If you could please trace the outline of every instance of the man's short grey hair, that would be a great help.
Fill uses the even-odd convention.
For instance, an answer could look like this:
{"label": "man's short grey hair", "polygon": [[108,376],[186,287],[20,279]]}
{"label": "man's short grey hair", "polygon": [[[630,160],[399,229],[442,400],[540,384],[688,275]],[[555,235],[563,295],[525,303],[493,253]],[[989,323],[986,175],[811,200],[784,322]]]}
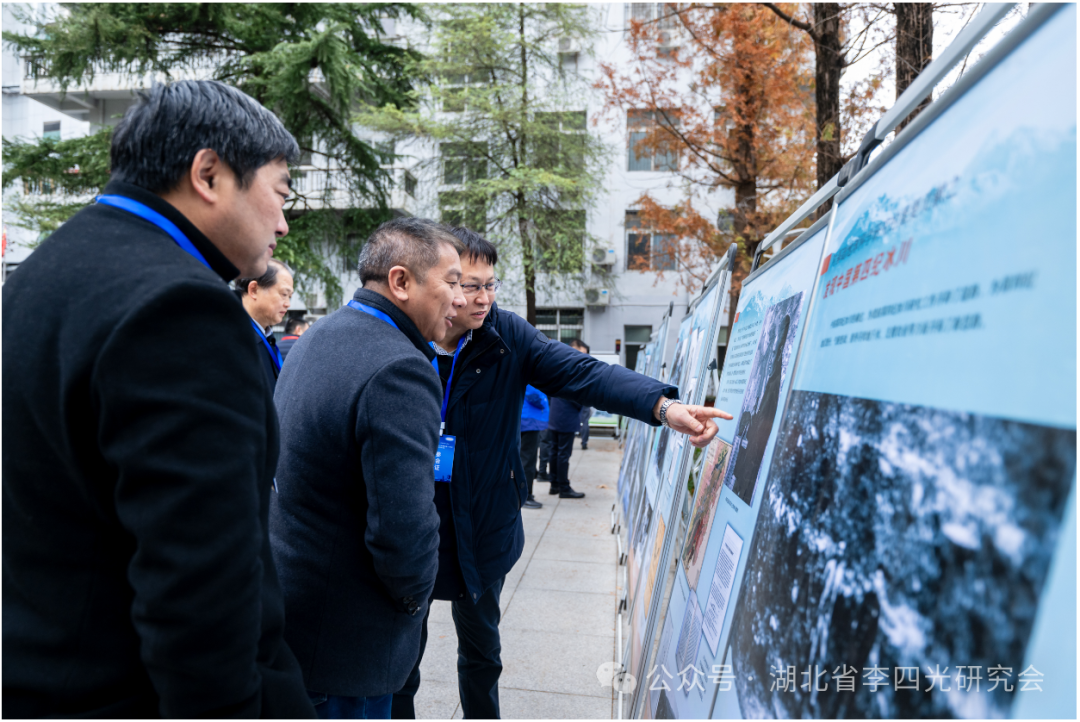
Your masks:
{"label": "man's short grey hair", "polygon": [[431,220],[414,217],[399,217],[383,223],[369,237],[360,254],[358,264],[358,272],[363,286],[370,282],[387,283],[390,270],[395,266],[404,266],[422,283],[426,280],[427,274],[439,262],[441,253],[440,245],[451,245],[460,254],[464,249],[462,242],[445,227]]}

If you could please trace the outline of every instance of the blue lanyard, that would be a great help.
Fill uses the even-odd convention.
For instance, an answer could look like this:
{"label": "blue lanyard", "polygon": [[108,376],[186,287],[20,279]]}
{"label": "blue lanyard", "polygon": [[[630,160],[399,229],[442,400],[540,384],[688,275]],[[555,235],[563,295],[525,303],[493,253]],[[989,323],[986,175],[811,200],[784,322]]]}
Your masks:
{"label": "blue lanyard", "polygon": [[159,213],[139,202],[123,196],[111,195],[101,195],[96,198],[96,203],[112,206],[131,213],[157,226],[169,234],[176,243],[182,249],[209,269],[213,270],[205,258],[177,226]]}
{"label": "blue lanyard", "polygon": [[[208,269],[213,270],[208,262],[202,254],[175,224],[156,211],[139,202],[124,196],[112,195],[101,195],[96,198],[96,202],[126,211],[153,224],[168,233],[180,248],[197,260]],[[270,345],[265,333],[252,318],[252,325],[265,347],[276,370],[280,371],[283,360],[278,352]]]}
{"label": "blue lanyard", "polygon": [[[468,336],[466,333],[459,341],[455,352],[453,358],[451,370],[445,389],[442,410],[442,418],[443,426],[445,426],[446,415],[454,371],[457,359]],[[432,364],[438,374],[439,372],[438,355],[432,360]],[[436,348],[434,342],[431,342],[432,349]]]}
{"label": "blue lanyard", "polygon": [[352,308],[363,312],[380,319],[389,324],[396,329],[400,330],[396,323],[392,319],[391,317],[384,312],[376,308],[362,304],[355,300],[350,300],[346,305]]}
{"label": "blue lanyard", "polygon": [[283,363],[283,360],[276,348],[271,346],[264,330],[260,328],[258,324],[251,318],[252,325],[265,347],[277,371],[280,371]]}
{"label": "blue lanyard", "polygon": [[[380,310],[360,303],[354,299],[349,301],[347,305],[352,308],[369,314],[384,321],[398,330],[397,325],[387,314]],[[461,349],[464,344],[467,337],[463,336],[459,341],[453,360],[450,377],[448,380],[445,391],[442,409],[442,418],[443,426],[445,426],[445,422],[447,407],[454,369],[456,366],[456,361]],[[432,364],[437,374],[439,373],[438,360],[438,355],[432,360]],[[434,350],[433,341],[431,345]]]}

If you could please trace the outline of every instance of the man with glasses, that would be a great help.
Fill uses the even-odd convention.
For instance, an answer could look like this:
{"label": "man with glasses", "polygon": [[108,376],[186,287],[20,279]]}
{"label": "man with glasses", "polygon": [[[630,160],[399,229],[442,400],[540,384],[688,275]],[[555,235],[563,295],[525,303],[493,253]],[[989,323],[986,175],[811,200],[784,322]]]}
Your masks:
{"label": "man with glasses", "polygon": [[[432,598],[450,601],[458,640],[459,694],[465,719],[499,718],[498,681],[502,668],[499,630],[500,596],[505,576],[521,556],[525,540],[520,511],[528,496],[527,478],[519,454],[521,412],[526,388],[530,384],[548,395],[562,397],[689,434],[694,445],[706,446],[717,430],[707,419],[731,416],[711,408],[681,405],[677,400],[678,389],[618,366],[611,366],[547,338],[518,315],[497,309],[494,302],[500,283],[494,272],[498,252],[490,242],[467,228],[450,230],[466,247],[461,253],[462,289],[466,304],[452,321],[444,340],[435,342],[436,365],[444,391],[444,436],[453,438],[449,481],[436,483],[435,502],[440,517],[438,571]],[[413,698],[420,684],[420,666],[427,637],[427,617],[421,631],[420,654],[405,686],[393,697],[392,717],[414,718]]]}

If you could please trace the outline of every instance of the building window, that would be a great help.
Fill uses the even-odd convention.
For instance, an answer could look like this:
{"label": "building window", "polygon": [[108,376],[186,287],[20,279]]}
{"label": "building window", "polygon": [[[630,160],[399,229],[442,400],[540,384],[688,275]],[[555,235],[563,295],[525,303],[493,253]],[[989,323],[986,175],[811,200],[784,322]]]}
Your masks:
{"label": "building window", "polygon": [[565,169],[571,173],[579,173],[584,169],[587,126],[587,111],[566,111],[564,112],[539,112],[534,116],[539,128],[534,141],[535,157],[535,166],[547,170]]}
{"label": "building window", "polygon": [[536,328],[552,340],[568,343],[574,339],[581,339],[583,334],[584,309],[580,308],[544,309],[537,308],[536,313]]}
{"label": "building window", "polygon": [[408,171],[404,171],[404,190],[407,195],[414,198],[416,197],[416,191],[418,183],[417,179]]}
{"label": "building window", "polygon": [[42,137],[49,139],[60,140],[61,136],[60,129],[60,121],[55,121],[53,122],[45,122],[44,124]]}
{"label": "building window", "polygon": [[586,230],[586,212],[582,210],[560,209],[549,209],[533,217],[536,231],[537,267],[541,272],[562,272],[567,273],[580,272],[584,261]]}
{"label": "building window", "polygon": [[396,142],[393,140],[385,140],[381,141],[376,141],[372,144],[379,158],[380,166],[385,167],[391,167],[396,159]]}
{"label": "building window", "polygon": [[482,144],[466,142],[441,143],[440,149],[443,166],[443,183],[447,185],[460,185],[487,177],[486,149]]}
{"label": "building window", "polygon": [[439,193],[440,219],[443,224],[453,227],[458,226],[464,226],[482,233],[486,230],[486,205],[482,197],[477,197],[464,191],[449,191]]}
{"label": "building window", "polygon": [[[472,70],[466,66],[459,65],[453,70],[462,70],[466,72],[447,72],[443,74],[441,105],[444,112],[464,112],[468,107],[467,103],[468,97],[468,86],[484,80],[481,74]],[[451,47],[447,57],[448,65],[453,66],[457,62]]]}
{"label": "building window", "polygon": [[624,325],[625,352],[625,367],[632,370],[636,368],[637,358],[639,353],[650,340],[652,332],[652,326],[646,325]]}
{"label": "building window", "polygon": [[717,227],[720,232],[724,234],[731,234],[734,230],[734,215],[730,210],[722,209],[718,212],[717,223]]}
{"label": "building window", "polygon": [[678,119],[670,116],[662,116],[658,118],[654,111],[638,110],[628,110],[627,115],[628,143],[628,171],[658,171],[673,172],[678,170],[678,154],[672,150],[660,150],[646,146],[645,142],[651,133],[655,133],[659,123],[678,125]]}
{"label": "building window", "polygon": [[679,45],[681,24],[678,14],[680,5],[676,3],[626,3],[624,7],[624,26],[629,29],[631,20],[644,24],[654,23],[657,31],[658,47],[658,55],[662,57],[669,55]]}
{"label": "building window", "polygon": [[676,269],[676,239],[674,235],[652,233],[642,227],[638,211],[627,211],[625,215],[627,270],[652,271],[667,271]]}

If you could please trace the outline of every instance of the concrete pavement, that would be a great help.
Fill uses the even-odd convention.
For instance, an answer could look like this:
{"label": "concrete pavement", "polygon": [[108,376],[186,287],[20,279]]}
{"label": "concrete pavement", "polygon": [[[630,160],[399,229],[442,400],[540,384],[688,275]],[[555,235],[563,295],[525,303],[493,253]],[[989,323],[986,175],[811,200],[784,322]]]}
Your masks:
{"label": "concrete pavement", "polygon": [[[526,544],[521,558],[507,576],[501,600],[502,614],[501,629],[503,670],[500,685],[500,708],[504,719],[540,718],[545,719],[588,718],[610,720],[614,712],[612,688],[601,686],[596,675],[598,666],[614,659],[618,586],[617,541],[610,531],[611,508],[616,499],[616,482],[622,453],[613,439],[593,437],[586,452],[576,440],[569,475],[573,488],[586,493],[585,499],[571,500],[548,495],[549,484],[537,481],[533,494],[545,506],[540,510],[522,509]],[[421,667],[422,682],[416,700],[417,717],[431,719],[460,719],[462,715],[458,697],[456,665],[456,636],[448,602],[436,601],[430,614],[428,646]]]}

